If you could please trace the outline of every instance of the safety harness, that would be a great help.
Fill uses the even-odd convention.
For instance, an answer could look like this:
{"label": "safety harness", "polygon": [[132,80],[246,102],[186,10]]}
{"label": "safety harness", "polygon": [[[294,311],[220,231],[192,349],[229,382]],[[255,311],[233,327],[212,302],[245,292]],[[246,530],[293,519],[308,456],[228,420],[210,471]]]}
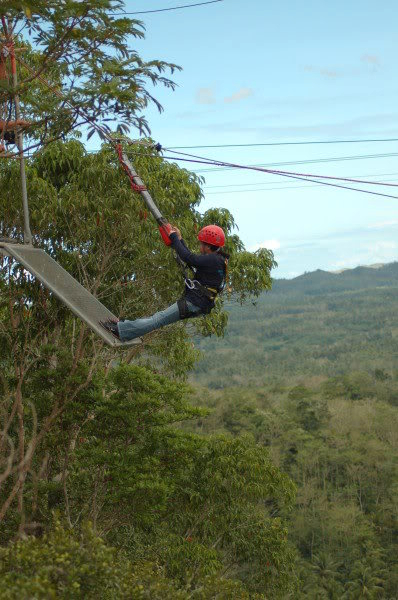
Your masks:
{"label": "safety harness", "polygon": [[217,288],[213,288],[202,284],[197,280],[189,276],[188,269],[192,271],[194,277],[197,270],[193,267],[188,265],[181,259],[177,253],[174,253],[174,257],[184,279],[185,285],[188,289],[197,291],[202,296],[206,297],[211,303],[209,306],[208,310],[202,309],[200,313],[191,313],[184,294],[177,302],[180,316],[180,319],[184,319],[194,315],[198,316],[201,314],[208,314],[214,306],[217,295],[222,293],[225,287],[228,269],[228,258],[223,256],[224,264],[224,276],[221,285]]}

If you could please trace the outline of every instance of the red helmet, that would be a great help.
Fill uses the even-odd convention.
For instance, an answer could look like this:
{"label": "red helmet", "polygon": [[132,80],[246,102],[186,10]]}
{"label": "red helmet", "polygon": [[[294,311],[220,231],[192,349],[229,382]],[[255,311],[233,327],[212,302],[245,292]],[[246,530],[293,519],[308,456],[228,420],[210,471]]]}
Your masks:
{"label": "red helmet", "polygon": [[213,245],[219,247],[223,247],[225,244],[225,236],[224,232],[222,228],[216,225],[208,225],[200,230],[198,236],[198,240],[207,244]]}

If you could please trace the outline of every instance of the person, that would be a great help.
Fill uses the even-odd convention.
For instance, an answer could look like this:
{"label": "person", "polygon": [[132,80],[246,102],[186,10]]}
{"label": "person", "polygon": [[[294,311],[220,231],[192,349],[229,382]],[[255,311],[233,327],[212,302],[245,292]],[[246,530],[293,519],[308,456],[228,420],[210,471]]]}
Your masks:
{"label": "person", "polygon": [[200,254],[194,254],[187,247],[177,227],[172,227],[169,235],[171,242],[171,246],[176,252],[180,260],[193,270],[195,279],[185,278],[186,287],[182,298],[164,310],[160,311],[149,317],[132,320],[108,320],[100,324],[124,343],[182,319],[191,318],[209,313],[215,305],[215,298],[222,289],[226,278],[228,260],[229,256],[222,249],[225,244],[225,235],[223,229],[216,225],[210,225],[202,228],[197,236],[200,243]]}

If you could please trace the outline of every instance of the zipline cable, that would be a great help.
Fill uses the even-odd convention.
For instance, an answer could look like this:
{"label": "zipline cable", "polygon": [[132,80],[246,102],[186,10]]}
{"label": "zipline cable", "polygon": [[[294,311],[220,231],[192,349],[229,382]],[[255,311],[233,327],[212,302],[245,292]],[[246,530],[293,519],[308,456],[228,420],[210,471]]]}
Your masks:
{"label": "zipline cable", "polygon": [[[203,189],[207,190],[213,189],[228,188],[246,187],[245,188],[256,186],[267,186],[276,184],[281,183],[281,180],[271,180],[273,181],[265,182],[260,181],[254,182],[250,182],[236,183],[217,185],[210,185],[204,184]],[[398,175],[398,171],[393,173],[385,173],[361,175],[355,176],[358,177],[364,178],[383,177],[390,177]],[[389,179],[383,181],[385,182],[391,180]],[[390,181],[396,181],[398,180],[394,179]]]}
{"label": "zipline cable", "polygon": [[[380,158],[386,158],[397,157],[398,153],[381,153],[383,154],[363,155],[358,155],[339,157],[335,157],[292,161],[288,161],[273,163],[258,163],[252,164],[249,166],[258,167],[272,167],[292,165],[317,164],[322,163],[342,162],[364,160]],[[196,173],[202,173],[217,172],[238,168],[236,167],[216,167],[208,169],[200,169],[196,170]]]}
{"label": "zipline cable", "polygon": [[[255,167],[272,167],[292,165],[315,164],[323,163],[342,162],[364,160],[383,158],[397,157],[398,153],[392,152],[394,153],[386,153],[367,155],[354,155],[338,157],[332,157],[315,159],[295,160],[271,163],[255,163],[248,165]],[[233,167],[219,167],[215,166],[211,169],[199,169],[195,171],[198,173],[219,172],[235,168]]]}
{"label": "zipline cable", "polygon": [[143,11],[129,12],[115,13],[111,16],[128,16],[133,15],[144,14],[164,12],[177,10],[194,7],[222,2],[225,0],[209,0],[209,1],[197,3],[186,5],[182,5],[168,8],[148,10]]}
{"label": "zipline cable", "polygon": [[[122,145],[119,140],[115,139],[102,127],[92,118],[87,115],[81,108],[77,107],[60,92],[57,88],[52,85],[42,76],[38,75],[38,79],[64,101],[65,105],[67,106],[79,116],[85,118],[113,147],[116,153],[121,166],[126,173],[130,181],[131,188],[136,192],[140,193],[149,210],[158,224],[160,233],[166,245],[172,245],[169,236],[171,226],[162,214],[149,193],[147,189],[123,150]],[[24,64],[26,68],[32,72],[33,70],[20,59],[21,64]]]}
{"label": "zipline cable", "polygon": [[[193,162],[218,166],[237,168],[247,170],[254,170],[269,173],[303,181],[306,181],[338,188],[391,198],[398,199],[396,196],[361,189],[325,181],[324,179],[349,182],[360,183],[367,185],[382,185],[394,187],[398,187],[397,184],[391,184],[379,182],[372,182],[356,179],[332,177],[333,176],[321,176],[309,174],[297,173],[248,166],[232,163],[217,161],[210,159],[203,160],[203,157],[175,151],[166,148],[165,150],[173,153],[185,156],[190,158],[168,157],[164,157],[165,159],[182,161],[187,162]],[[79,115],[84,117],[99,132],[117,149],[117,143],[108,133],[104,128],[97,124],[95,120],[90,118],[80,109],[76,107],[68,100],[63,95],[63,94],[39,75],[39,80],[55,92],[57,96],[63,99],[67,105]],[[31,71],[33,70],[20,59],[18,60]],[[137,184],[131,179],[132,187]],[[146,190],[142,192],[146,194]]]}
{"label": "zipline cable", "polygon": [[[85,111],[77,107],[60,92],[56,86],[48,82],[44,77],[39,74],[35,77],[59,98],[64,101],[71,111],[75,111],[78,116],[82,117],[94,127],[98,133],[100,133],[110,143],[116,148],[116,142],[103,127],[102,127],[93,119],[88,116]],[[19,55],[16,59],[19,63],[29,71],[34,74],[34,69],[29,66]],[[43,144],[39,141],[38,143],[30,146],[24,149],[25,152]],[[18,153],[13,153],[6,158],[18,158]]]}
{"label": "zipline cable", "polygon": [[[378,192],[374,192],[370,190],[366,190],[329,182],[321,180],[313,179],[313,177],[318,177],[316,174],[311,176],[303,174],[295,174],[287,172],[268,169],[264,169],[257,167],[253,167],[231,163],[222,163],[215,161],[213,163],[201,160],[171,157],[164,156],[163,158],[187,162],[207,164],[221,164],[225,166],[231,166],[245,170],[254,170],[274,174],[293,179],[315,183],[327,186],[350,190],[389,198],[398,199],[398,196],[395,196]],[[361,183],[367,184],[371,183],[377,185],[388,185],[388,184],[375,182],[368,182],[360,180],[355,180]],[[398,184],[389,184],[390,186],[398,187]],[[345,178],[331,178],[334,179],[341,179],[345,182]]]}
{"label": "zipline cable", "polygon": [[215,148],[228,148],[247,147],[286,146],[303,145],[342,144],[347,143],[351,144],[356,143],[363,143],[398,142],[398,138],[384,138],[386,139],[377,138],[375,139],[362,139],[340,140],[322,140],[316,141],[280,142],[258,143],[230,144],[226,144],[181,146],[168,146],[168,150],[200,149]]}
{"label": "zipline cable", "polygon": [[282,184],[282,181],[278,182],[273,182],[274,187],[264,187],[253,189],[236,190],[232,190],[213,192],[206,192],[206,197],[210,195],[239,194],[244,194],[267,191],[286,190],[315,188],[322,184],[319,182],[315,184],[301,185],[291,185],[289,184],[276,186],[275,183],[279,183]]}
{"label": "zipline cable", "polygon": [[[303,185],[297,186],[286,183],[285,186],[283,178],[278,180],[274,180],[271,182],[259,182],[255,184],[237,184],[229,186],[220,186],[221,187],[234,188],[232,189],[213,190],[219,186],[205,186],[203,189],[206,196],[210,195],[239,194],[243,194],[283,189],[296,189],[300,188],[302,189],[310,187],[316,187],[323,184],[319,182],[314,185]],[[391,179],[388,181],[398,181],[398,179]],[[258,186],[256,187],[243,187],[248,186]]]}
{"label": "zipline cable", "polygon": [[[271,172],[275,174],[305,177],[313,177],[321,179],[327,179],[339,181],[343,181],[353,183],[361,183],[371,185],[382,185],[394,187],[398,187],[396,184],[392,184],[379,182],[371,182],[358,179],[336,177],[330,176],[317,175],[302,173],[297,173],[286,171],[272,170],[254,166],[243,166],[238,164],[216,161],[207,158],[205,164],[230,168],[242,168],[256,170],[264,172]],[[64,100],[69,106],[73,110],[90,122],[112,145],[116,147],[116,142],[108,133],[105,129],[98,125],[94,119],[90,119],[85,113],[76,107],[69,101],[65,97],[56,87],[52,85],[43,77],[39,74],[38,79],[56,94],[59,98]],[[172,148],[165,148],[165,150],[177,154],[191,158],[200,159],[201,164],[205,157],[172,150]],[[29,70],[33,73],[33,69],[28,65],[18,56],[18,61]],[[341,159],[354,159],[351,157],[341,157]],[[372,158],[377,155],[371,155]]]}
{"label": "zipline cable", "polygon": [[[251,170],[262,172],[277,174],[283,176],[287,175],[305,178],[309,177],[354,183],[360,183],[370,185],[382,185],[392,187],[398,187],[398,184],[383,182],[366,181],[361,179],[312,174],[306,173],[301,173],[271,169],[253,165],[244,165],[215,160],[216,159],[210,159],[196,155],[195,155],[180,152],[176,153],[196,160],[182,159],[175,157],[168,157],[169,159],[212,165],[222,166],[240,169]],[[166,147],[164,151],[170,151]]]}

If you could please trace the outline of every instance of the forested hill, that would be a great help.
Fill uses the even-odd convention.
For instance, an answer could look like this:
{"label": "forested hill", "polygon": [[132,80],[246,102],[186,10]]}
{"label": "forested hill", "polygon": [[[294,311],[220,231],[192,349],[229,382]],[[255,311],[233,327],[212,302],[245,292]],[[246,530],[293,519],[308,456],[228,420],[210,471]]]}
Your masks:
{"label": "forested hill", "polygon": [[333,294],[340,291],[352,291],[361,290],[378,287],[398,287],[398,261],[390,264],[360,267],[353,269],[349,269],[339,272],[332,272],[324,271],[319,269],[313,272],[309,272],[290,280],[284,279],[274,280],[272,291],[273,294],[296,294],[301,293],[305,295],[318,295],[328,293]]}
{"label": "forested hill", "polygon": [[289,280],[276,280],[271,292],[260,297],[256,306],[229,304],[230,320],[225,340],[207,339],[196,341],[205,354],[193,377],[197,386],[197,404],[210,409],[210,416],[199,421],[194,430],[204,434],[225,433],[238,439],[243,435],[267,449],[275,465],[290,477],[297,487],[295,506],[289,515],[288,535],[296,556],[295,573],[299,581],[298,591],[292,596],[298,600],[343,599],[398,599],[397,531],[398,449],[398,262],[376,268],[359,268],[338,273],[328,273],[320,270]]}
{"label": "forested hill", "polygon": [[204,353],[193,377],[203,385],[219,388],[250,383],[261,386],[271,379],[293,380],[300,376],[333,376],[349,372],[382,370],[392,374],[398,370],[398,261],[378,267],[361,267],[336,274],[320,270],[302,275],[292,280],[275,280],[271,292],[260,296],[256,304],[248,303],[243,306],[228,301],[229,321],[227,333],[223,340],[212,338],[194,340]]}

